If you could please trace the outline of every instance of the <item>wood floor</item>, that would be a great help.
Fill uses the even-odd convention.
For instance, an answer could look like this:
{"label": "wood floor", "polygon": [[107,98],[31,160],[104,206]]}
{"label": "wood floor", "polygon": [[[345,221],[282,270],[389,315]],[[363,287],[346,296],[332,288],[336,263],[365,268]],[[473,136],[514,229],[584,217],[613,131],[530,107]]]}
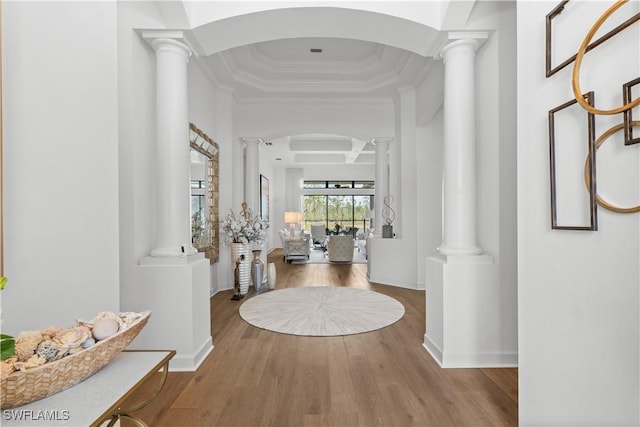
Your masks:
{"label": "wood floor", "polygon": [[[150,426],[213,426],[217,427],[288,426],[302,427],[311,426],[517,426],[517,369],[440,369],[422,346],[425,322],[425,292],[368,283],[366,276],[366,265],[287,264],[282,261],[281,252],[273,251],[268,262],[276,262],[278,288],[318,285],[345,286],[370,289],[394,297],[405,306],[406,315],[393,325],[374,332],[341,337],[304,337],[285,335],[258,329],[239,318],[238,308],[242,301],[231,301],[232,291],[220,292],[211,298],[211,331],[215,348],[195,373],[170,373],[164,389],[154,402],[138,414]],[[156,378],[151,378],[128,402],[135,403],[154,387]]]}

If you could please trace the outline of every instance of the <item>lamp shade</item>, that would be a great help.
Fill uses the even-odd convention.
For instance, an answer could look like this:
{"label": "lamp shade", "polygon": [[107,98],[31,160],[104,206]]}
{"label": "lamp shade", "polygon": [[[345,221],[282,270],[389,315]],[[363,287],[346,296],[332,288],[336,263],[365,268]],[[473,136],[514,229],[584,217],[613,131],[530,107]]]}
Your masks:
{"label": "lamp shade", "polygon": [[298,222],[298,217],[299,213],[297,212],[285,212],[284,216],[284,220],[285,224],[290,224]]}

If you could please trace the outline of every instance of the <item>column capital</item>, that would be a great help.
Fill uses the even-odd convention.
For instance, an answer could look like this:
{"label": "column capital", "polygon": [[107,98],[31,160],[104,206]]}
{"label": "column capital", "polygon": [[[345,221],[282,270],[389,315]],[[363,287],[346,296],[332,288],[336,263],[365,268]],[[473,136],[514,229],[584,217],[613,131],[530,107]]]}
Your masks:
{"label": "column capital", "polygon": [[480,47],[489,37],[489,32],[449,32],[445,43],[440,51],[439,56],[444,59],[447,53],[451,51],[453,48],[465,46],[470,49],[475,53]]}
{"label": "column capital", "polygon": [[188,42],[184,31],[176,30],[144,30],[140,32],[143,39],[157,52],[164,50],[167,51],[171,51],[185,55],[187,61],[193,52],[193,50]]}
{"label": "column capital", "polygon": [[392,142],[394,138],[390,137],[375,137],[371,139],[371,143],[374,144],[374,145],[387,143],[388,144]]}
{"label": "column capital", "polygon": [[240,141],[246,145],[253,144],[259,145],[259,144],[264,142],[263,138],[259,137],[242,137],[241,136]]}

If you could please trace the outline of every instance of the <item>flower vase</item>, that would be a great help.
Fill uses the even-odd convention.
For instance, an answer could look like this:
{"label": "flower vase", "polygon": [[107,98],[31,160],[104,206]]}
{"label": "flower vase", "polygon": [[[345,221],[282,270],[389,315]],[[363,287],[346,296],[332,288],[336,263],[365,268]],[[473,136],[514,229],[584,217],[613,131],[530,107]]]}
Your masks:
{"label": "flower vase", "polygon": [[251,244],[237,243],[231,243],[231,256],[234,267],[236,266],[236,261],[243,257],[238,264],[238,279],[240,295],[247,295],[251,280],[251,255],[252,249]]}
{"label": "flower vase", "polygon": [[253,260],[251,263],[251,272],[252,280],[256,293],[262,292],[262,287],[264,268],[264,262],[260,258],[261,250],[253,250]]}
{"label": "flower vase", "polygon": [[276,268],[275,263],[269,263],[268,266],[268,288],[272,290],[275,289],[276,283]]}

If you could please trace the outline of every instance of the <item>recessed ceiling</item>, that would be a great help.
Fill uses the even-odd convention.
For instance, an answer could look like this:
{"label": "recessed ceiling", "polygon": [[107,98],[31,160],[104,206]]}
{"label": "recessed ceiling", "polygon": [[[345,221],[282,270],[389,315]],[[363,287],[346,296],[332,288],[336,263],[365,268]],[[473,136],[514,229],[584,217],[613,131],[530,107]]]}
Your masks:
{"label": "recessed ceiling", "polygon": [[[332,38],[296,38],[257,43],[253,45],[255,51],[271,61],[288,62],[308,61],[311,62],[340,62],[361,61],[373,55],[375,55],[380,45],[363,41],[346,39]],[[322,49],[322,53],[312,53],[310,49]]]}
{"label": "recessed ceiling", "polygon": [[[235,98],[248,101],[258,98],[272,97],[285,98],[289,97],[302,98],[346,98],[383,97],[390,98],[396,96],[398,88],[414,84],[425,75],[432,60],[404,50],[371,42],[336,38],[296,38],[264,42],[238,47],[206,57],[202,59],[219,84],[233,89]],[[321,53],[309,52],[314,48],[322,49]]]}
{"label": "recessed ceiling", "polygon": [[[418,85],[427,74],[434,60],[405,50],[367,41],[338,38],[319,38],[313,37],[275,40],[236,47],[201,59],[219,85],[233,89],[234,97],[241,103],[250,103],[272,98],[281,100],[310,99],[324,100],[329,99],[390,100],[398,96],[399,89]],[[272,145],[261,147],[261,155],[271,159],[278,164],[310,163],[323,164],[374,163],[372,146],[366,141],[360,141],[348,135],[315,135],[291,135],[269,141]],[[311,52],[312,49],[322,49],[320,53]]]}
{"label": "recessed ceiling", "polygon": [[279,138],[267,141],[271,144],[261,144],[260,149],[261,158],[267,158],[273,161],[277,165],[304,164],[374,164],[374,156],[371,143],[346,136],[327,134],[303,134]]}

